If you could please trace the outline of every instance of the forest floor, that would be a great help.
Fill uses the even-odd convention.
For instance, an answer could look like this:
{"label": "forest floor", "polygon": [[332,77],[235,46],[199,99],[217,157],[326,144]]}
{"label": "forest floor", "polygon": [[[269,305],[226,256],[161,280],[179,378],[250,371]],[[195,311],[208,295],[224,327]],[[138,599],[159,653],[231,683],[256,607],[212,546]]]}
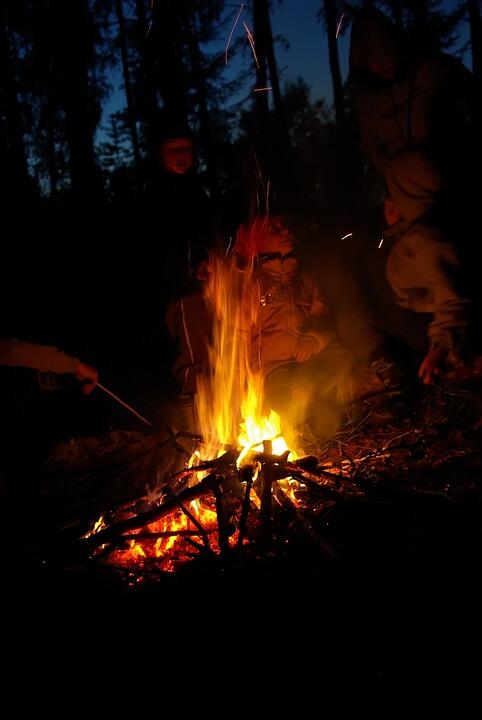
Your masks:
{"label": "forest floor", "polygon": [[253,701],[248,685],[252,682],[259,697],[273,705],[289,695],[298,707],[335,702],[340,713],[347,704],[406,718],[442,710],[452,700],[460,712],[477,688],[482,564],[482,361],[453,374],[414,404],[409,416],[380,424],[374,421],[368,403],[325,446],[308,448],[316,460],[313,475],[335,479],[323,495],[306,488],[299,496],[299,520],[308,533],[286,534],[287,522],[277,544],[267,552],[246,553],[229,561],[197,559],[182,565],[176,573],[126,572],[70,552],[71,542],[100,512],[147,493],[159,461],[176,471],[182,458],[182,448],[173,460],[173,448],[178,441],[171,430],[166,434],[119,431],[103,437],[79,439],[57,447],[51,459],[41,512],[55,520],[55,532],[10,536],[4,555],[4,578],[2,639],[11,659],[10,668],[48,685],[60,682],[74,689],[86,681],[104,690],[128,673],[136,689],[160,684],[162,697],[179,700],[179,690],[202,689],[219,704],[220,684],[229,688],[236,702],[248,708]]}

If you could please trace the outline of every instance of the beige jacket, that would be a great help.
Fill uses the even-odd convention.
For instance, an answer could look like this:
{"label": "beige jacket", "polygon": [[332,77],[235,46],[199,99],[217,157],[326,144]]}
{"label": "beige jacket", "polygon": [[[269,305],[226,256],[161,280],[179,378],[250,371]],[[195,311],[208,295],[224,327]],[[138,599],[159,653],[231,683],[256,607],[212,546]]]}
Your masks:
{"label": "beige jacket", "polygon": [[244,303],[246,326],[250,334],[251,355],[253,366],[262,370],[265,375],[278,365],[296,361],[296,354],[301,341],[305,343],[312,356],[322,351],[331,339],[331,332],[322,328],[319,319],[329,314],[325,302],[321,297],[313,280],[303,273],[298,271],[298,262],[294,257],[284,259],[278,258],[264,262],[254,273],[245,293]]}
{"label": "beige jacket", "polygon": [[457,351],[465,335],[467,323],[468,300],[460,296],[456,286],[455,280],[459,270],[459,261],[453,246],[445,240],[443,234],[437,229],[416,222],[407,227],[401,224],[391,228],[388,234],[392,236],[394,244],[387,260],[386,273],[399,305],[416,312],[433,314],[428,330],[431,347]]}

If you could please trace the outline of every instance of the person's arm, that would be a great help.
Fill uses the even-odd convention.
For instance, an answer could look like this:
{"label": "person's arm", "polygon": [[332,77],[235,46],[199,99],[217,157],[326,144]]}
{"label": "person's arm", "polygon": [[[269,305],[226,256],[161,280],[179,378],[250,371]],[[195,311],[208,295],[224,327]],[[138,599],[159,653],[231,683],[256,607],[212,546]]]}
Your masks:
{"label": "person's arm", "polygon": [[98,375],[97,370],[83,363],[77,358],[69,355],[55,347],[19,340],[14,338],[0,340],[0,365],[20,366],[38,370],[42,372],[52,372],[58,374],[73,374],[84,384],[83,389],[86,394],[90,393],[97,383]]}
{"label": "person's arm", "polygon": [[295,357],[298,362],[304,362],[314,355],[325,349],[332,339],[332,333],[328,327],[326,321],[330,314],[326,301],[321,295],[319,289],[318,284],[309,277],[303,274],[302,278],[305,291],[311,296],[311,303],[309,311],[309,316],[306,322],[303,326],[299,339]]}
{"label": "person's arm", "polygon": [[399,304],[416,312],[431,313],[432,319],[428,328],[429,350],[420,366],[418,374],[423,383],[427,385],[433,384],[446,368],[447,358],[456,353],[466,333],[468,300],[460,296],[455,288],[453,277],[459,270],[459,263],[453,245],[444,241],[438,232],[431,228],[418,226],[407,232],[405,237],[395,246],[387,262],[387,277],[396,295]]}

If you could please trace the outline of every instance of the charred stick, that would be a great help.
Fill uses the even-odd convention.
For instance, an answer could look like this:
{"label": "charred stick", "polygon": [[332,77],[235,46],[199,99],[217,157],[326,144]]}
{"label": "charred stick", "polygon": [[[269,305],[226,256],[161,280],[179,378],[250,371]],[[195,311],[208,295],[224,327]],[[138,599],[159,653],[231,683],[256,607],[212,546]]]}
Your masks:
{"label": "charred stick", "polygon": [[230,465],[235,464],[238,454],[237,450],[228,450],[226,453],[218,458],[202,462],[201,464],[188,468],[184,468],[170,476],[171,480],[181,479],[196,472],[201,472],[215,468],[224,469]]}
{"label": "charred stick", "polygon": [[182,501],[189,502],[206,494],[212,491],[213,483],[217,481],[216,475],[208,475],[204,479],[194,486],[184,490],[177,496],[172,497],[160,506],[122,521],[117,522],[82,540],[87,546],[94,548],[105,543],[111,542],[115,538],[130,530],[143,527],[163,517],[173,511]]}
{"label": "charred stick", "polygon": [[184,539],[186,542],[190,544],[195,548],[201,553],[206,551],[206,546],[196,541],[191,537],[185,535]]}
{"label": "charred stick", "polygon": [[331,561],[337,559],[338,555],[334,548],[315,531],[311,525],[299,512],[290,499],[278,485],[277,483],[273,483],[273,492],[276,498],[282,507],[287,513],[292,525],[297,530],[322,552],[326,559]]}
{"label": "charred stick", "polygon": [[167,431],[169,435],[171,445],[181,454],[185,456],[188,460],[191,457],[192,453],[185,448],[178,442],[177,438],[179,434],[171,427],[167,427]]}
{"label": "charred stick", "polygon": [[182,511],[191,521],[198,529],[202,537],[205,550],[212,552],[207,533],[205,529],[195,516],[187,509],[177,496],[172,496],[172,498],[176,503]]}
{"label": "charred stick", "polygon": [[[276,479],[275,470],[273,462],[269,460],[263,464],[262,473],[261,500],[261,506],[260,511],[265,543],[270,545],[272,538],[272,484]],[[271,441],[264,441],[264,453],[269,457],[272,453],[272,445]]]}
{"label": "charred stick", "polygon": [[220,478],[220,482],[213,485],[213,491],[215,498],[216,509],[218,528],[218,538],[219,546],[222,556],[226,556],[229,552],[228,527],[226,505],[224,494],[221,483],[223,478]]}
{"label": "charred stick", "polygon": [[250,494],[253,482],[253,469],[250,465],[241,470],[240,475],[240,481],[242,482],[245,477],[246,481],[246,485],[238,527],[239,532],[237,542],[237,549],[241,549],[246,532],[248,518],[250,506]]}
{"label": "charred stick", "polygon": [[289,474],[296,480],[305,485],[311,490],[318,493],[329,497],[329,499],[340,496],[333,486],[320,482],[321,479],[313,480],[305,471],[292,469]]}
{"label": "charred stick", "polygon": [[106,557],[116,550],[120,544],[121,545],[126,541],[135,540],[133,541],[144,540],[156,540],[163,537],[180,536],[188,543],[194,547],[200,552],[206,551],[205,545],[195,541],[191,535],[198,536],[202,534],[197,531],[178,531],[171,531],[152,533],[145,532],[145,533],[123,535],[113,540],[109,545],[96,555],[96,559],[102,559]]}
{"label": "charred stick", "polygon": [[355,492],[360,493],[360,489],[345,479],[328,472],[320,469],[315,472],[310,472],[294,463],[285,463],[285,468],[293,478],[299,479],[312,489],[320,491],[331,491],[337,494],[348,489]]}
{"label": "charred stick", "polygon": [[[151,539],[153,540],[170,537],[179,536],[186,538],[190,536],[198,536],[202,535],[201,531],[195,530],[175,530],[173,531],[147,532],[143,532],[135,534],[122,535],[122,540],[140,540],[138,539],[147,540]],[[214,530],[205,530],[204,532],[208,535],[214,533]]]}

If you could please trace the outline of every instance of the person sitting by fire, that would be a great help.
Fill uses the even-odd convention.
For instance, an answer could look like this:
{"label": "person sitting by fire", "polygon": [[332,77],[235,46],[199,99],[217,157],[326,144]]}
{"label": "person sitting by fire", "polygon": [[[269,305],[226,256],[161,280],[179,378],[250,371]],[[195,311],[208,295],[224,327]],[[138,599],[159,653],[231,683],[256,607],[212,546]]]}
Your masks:
{"label": "person sitting by fire", "polygon": [[343,413],[344,406],[365,391],[368,373],[360,372],[353,355],[337,338],[331,313],[315,281],[301,269],[295,253],[295,239],[284,217],[277,215],[254,218],[239,228],[234,250],[239,259],[239,264],[246,277],[243,294],[244,315],[243,332],[248,333],[252,368],[263,373],[266,410],[273,409],[293,428],[297,428],[317,438],[326,437],[334,431]]}
{"label": "person sitting by fire", "polygon": [[[148,252],[146,275],[149,279],[146,291],[151,298],[151,307],[165,318],[166,337],[161,337],[162,353],[168,361],[176,386],[173,390],[188,399],[196,390],[196,375],[203,370],[210,333],[211,321],[203,298],[202,289],[210,251],[220,243],[216,208],[197,169],[198,152],[196,139],[192,131],[186,124],[168,116],[161,116],[155,139],[154,160],[144,199],[144,223],[147,223],[147,240],[156,244],[152,254]],[[159,251],[162,244],[162,263],[151,262]],[[159,322],[154,322],[147,332],[154,333],[153,328],[159,328]]]}

